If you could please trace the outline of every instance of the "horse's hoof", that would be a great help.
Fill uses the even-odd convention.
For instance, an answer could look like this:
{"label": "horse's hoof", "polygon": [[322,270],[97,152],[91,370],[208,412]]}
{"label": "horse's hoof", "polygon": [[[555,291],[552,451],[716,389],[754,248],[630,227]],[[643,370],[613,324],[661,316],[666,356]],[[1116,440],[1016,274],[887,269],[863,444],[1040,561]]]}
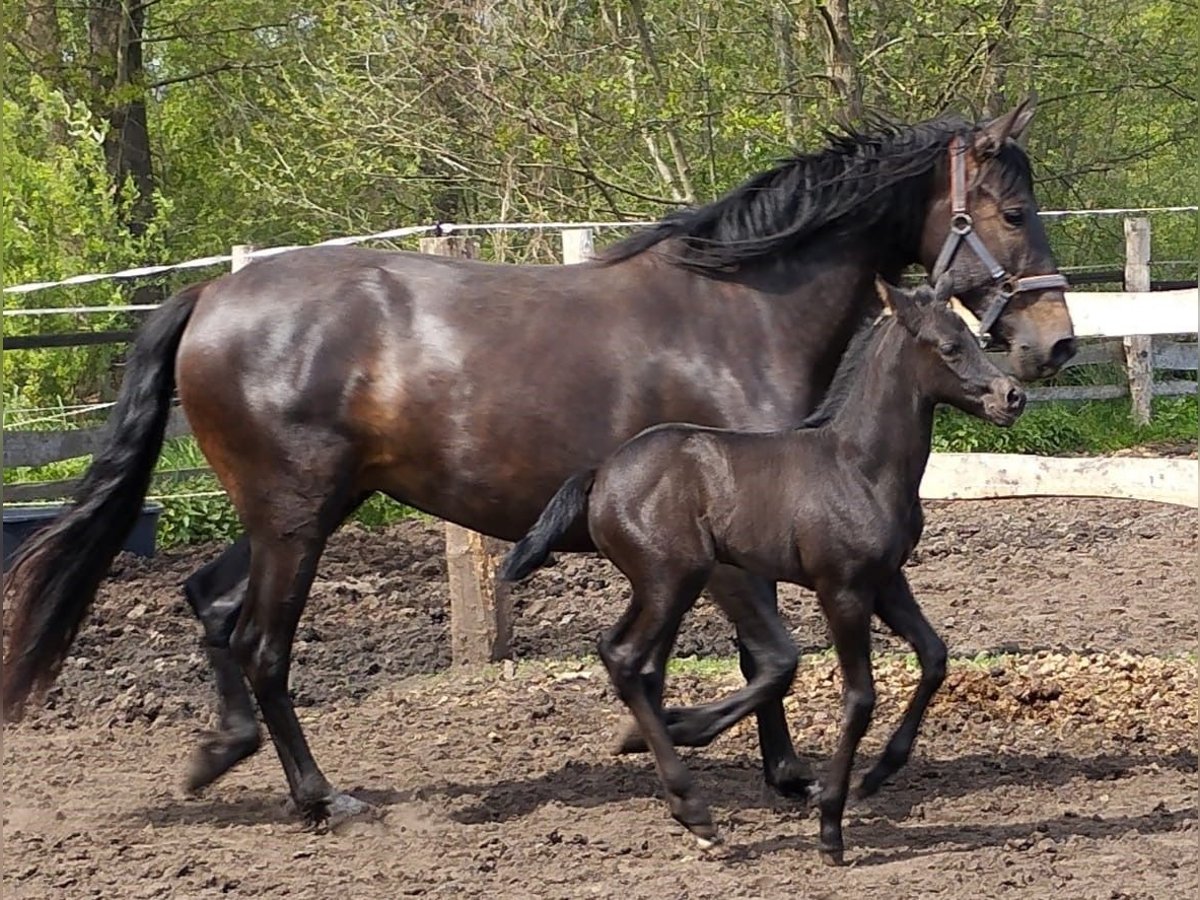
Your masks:
{"label": "horse's hoof", "polygon": [[334,794],[326,804],[328,824],[333,827],[349,819],[376,813],[376,808],[364,801],[358,799],[349,794],[339,792]]}
{"label": "horse's hoof", "polygon": [[829,866],[836,867],[844,866],[844,849],[840,848],[836,849],[823,848],[819,851],[822,862]]}
{"label": "horse's hoof", "polygon": [[333,792],[324,798],[304,804],[297,804],[294,799],[289,798],[285,808],[290,815],[301,814],[307,828],[322,832],[334,830],[349,822],[376,817],[378,810],[373,806],[348,794],[340,792]]}
{"label": "horse's hoof", "polygon": [[196,750],[193,756],[185,782],[185,789],[188,794],[195,795],[214,782],[243,760],[254,754],[261,747],[261,738],[256,728],[253,732],[240,734],[220,732],[208,736]]}

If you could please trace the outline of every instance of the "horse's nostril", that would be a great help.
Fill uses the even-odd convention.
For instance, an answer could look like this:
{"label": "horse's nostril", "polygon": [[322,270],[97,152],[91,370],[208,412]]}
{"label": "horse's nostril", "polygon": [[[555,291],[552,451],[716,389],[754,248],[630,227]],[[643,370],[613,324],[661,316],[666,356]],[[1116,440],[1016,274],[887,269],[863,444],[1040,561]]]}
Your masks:
{"label": "horse's nostril", "polygon": [[1025,394],[1021,389],[1014,386],[1009,389],[1006,396],[1007,405],[1011,409],[1018,409],[1025,403]]}
{"label": "horse's nostril", "polygon": [[1075,338],[1065,338],[1056,342],[1051,349],[1050,360],[1056,369],[1060,368],[1076,354],[1077,350],[1077,344]]}

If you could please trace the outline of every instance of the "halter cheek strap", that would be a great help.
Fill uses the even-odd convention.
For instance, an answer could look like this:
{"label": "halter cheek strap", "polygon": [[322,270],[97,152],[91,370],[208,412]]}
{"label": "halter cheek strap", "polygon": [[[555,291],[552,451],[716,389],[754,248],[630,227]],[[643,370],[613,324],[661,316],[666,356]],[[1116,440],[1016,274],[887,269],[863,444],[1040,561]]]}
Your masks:
{"label": "halter cheek strap", "polygon": [[1060,273],[1044,274],[1018,277],[1011,274],[999,263],[987,248],[973,227],[973,220],[967,208],[967,196],[965,151],[957,134],[950,142],[951,214],[950,229],[931,273],[931,280],[936,282],[948,271],[959,248],[965,243],[988,271],[991,282],[998,286],[998,293],[979,319],[981,337],[988,334],[1012,298],[1019,293],[1052,289],[1066,289],[1068,280]]}

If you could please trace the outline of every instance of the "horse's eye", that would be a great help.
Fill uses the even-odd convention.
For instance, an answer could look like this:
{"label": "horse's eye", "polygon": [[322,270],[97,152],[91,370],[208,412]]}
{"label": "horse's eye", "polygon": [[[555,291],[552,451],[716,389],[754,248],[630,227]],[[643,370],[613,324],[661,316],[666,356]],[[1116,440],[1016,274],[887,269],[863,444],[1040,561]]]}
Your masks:
{"label": "horse's eye", "polygon": [[952,358],[958,355],[962,349],[958,342],[949,342],[944,342],[939,345],[939,352],[945,357]]}
{"label": "horse's eye", "polygon": [[1019,208],[1012,208],[1003,210],[1003,217],[1006,223],[1014,227],[1019,227],[1023,225],[1025,221],[1025,213],[1023,209]]}

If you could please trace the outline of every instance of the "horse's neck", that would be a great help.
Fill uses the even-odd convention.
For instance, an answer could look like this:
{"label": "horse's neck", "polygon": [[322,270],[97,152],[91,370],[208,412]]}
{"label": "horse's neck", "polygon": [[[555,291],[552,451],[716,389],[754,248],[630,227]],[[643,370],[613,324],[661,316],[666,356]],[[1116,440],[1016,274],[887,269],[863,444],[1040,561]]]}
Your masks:
{"label": "horse's neck", "polygon": [[845,402],[831,424],[842,448],[852,453],[867,479],[899,503],[908,504],[915,501],[931,448],[934,404],[924,394],[917,383],[915,368],[918,350],[913,339],[897,321],[889,320],[877,326],[886,330],[864,351],[868,354]]}
{"label": "horse's neck", "polygon": [[820,350],[806,357],[812,367],[807,374],[811,389],[808,408],[795,411],[799,416],[814,408],[832,379],[841,355],[866,314],[879,307],[873,284],[878,273],[894,282],[899,280],[900,268],[890,259],[882,259],[875,248],[855,236],[830,235],[813,241],[786,260],[776,260],[773,271],[761,273],[745,285],[759,292],[778,295],[772,306],[780,323],[803,337],[805,346]]}

